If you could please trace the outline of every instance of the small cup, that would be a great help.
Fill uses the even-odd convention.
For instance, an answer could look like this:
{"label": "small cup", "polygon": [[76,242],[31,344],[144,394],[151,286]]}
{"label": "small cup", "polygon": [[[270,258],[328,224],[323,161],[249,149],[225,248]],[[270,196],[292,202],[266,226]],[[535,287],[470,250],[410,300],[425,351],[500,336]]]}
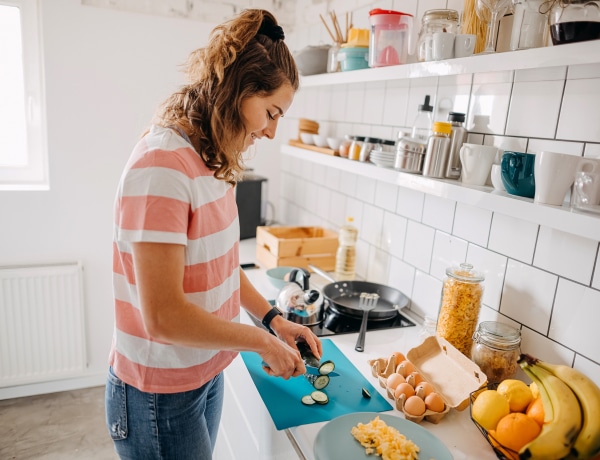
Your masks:
{"label": "small cup", "polygon": [[535,154],[507,151],[502,156],[501,169],[502,182],[506,190],[509,194],[530,198],[534,198],[535,194],[535,179],[534,174]]}
{"label": "small cup", "polygon": [[501,174],[501,165],[499,164],[492,164],[491,171],[491,182],[493,186],[496,190],[502,191],[506,190],[503,184]]}
{"label": "small cup", "polygon": [[573,183],[575,178],[575,173],[581,161],[581,157],[573,155],[546,151],[543,151],[536,155],[534,168],[535,184],[535,193],[534,202],[557,206],[561,206],[569,189]]}
{"label": "small cup", "polygon": [[476,42],[476,35],[472,34],[456,34],[454,42],[454,57],[456,58],[467,57],[473,55]]}
{"label": "small cup", "polygon": [[587,172],[583,171],[579,171],[575,173],[573,191],[571,198],[571,206],[576,209],[598,213],[600,213],[600,173]]}
{"label": "small cup", "polygon": [[454,57],[454,50],[455,34],[447,32],[434,32],[432,39],[432,52],[433,60],[437,61],[442,60],[450,59]]}
{"label": "small cup", "polygon": [[461,161],[462,168],[461,173],[461,182],[467,184],[481,186],[485,185],[487,179],[490,173],[493,162],[498,150],[496,147],[492,146],[464,143],[461,148],[459,154]]}

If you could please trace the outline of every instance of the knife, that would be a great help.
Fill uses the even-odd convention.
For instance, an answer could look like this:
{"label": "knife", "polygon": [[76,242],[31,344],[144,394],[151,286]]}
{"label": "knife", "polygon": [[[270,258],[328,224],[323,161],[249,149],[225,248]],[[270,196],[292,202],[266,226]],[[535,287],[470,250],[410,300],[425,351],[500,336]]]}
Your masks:
{"label": "knife", "polygon": [[[306,374],[315,375],[315,376],[324,375],[319,372],[319,368],[309,366],[305,364],[306,370]],[[340,375],[337,372],[333,371],[328,374],[324,374],[332,377],[336,377]],[[269,365],[264,361],[262,361],[262,366],[268,368],[269,368]]]}

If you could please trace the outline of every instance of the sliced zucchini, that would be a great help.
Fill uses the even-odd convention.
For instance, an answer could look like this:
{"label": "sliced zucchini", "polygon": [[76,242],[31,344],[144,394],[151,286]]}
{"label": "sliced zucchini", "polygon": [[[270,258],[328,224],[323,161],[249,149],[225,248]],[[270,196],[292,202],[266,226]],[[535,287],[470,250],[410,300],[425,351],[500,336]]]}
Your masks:
{"label": "sliced zucchini", "polygon": [[306,395],[301,398],[301,402],[306,405],[312,405],[316,403],[317,402],[313,399],[311,395]]}
{"label": "sliced zucchini", "polygon": [[313,400],[317,403],[323,405],[328,403],[329,401],[327,394],[321,391],[317,390],[314,390],[310,395]]}
{"label": "sliced zucchini", "polygon": [[324,388],[329,384],[330,380],[329,376],[325,375],[318,375],[318,376],[306,373],[307,374],[304,374],[306,379],[312,384],[315,389],[320,390]]}
{"label": "sliced zucchini", "polygon": [[298,341],[296,345],[305,364],[315,368],[319,368],[319,362],[314,355],[310,349],[309,345],[303,341]]}
{"label": "sliced zucchini", "polygon": [[335,364],[333,361],[329,360],[324,362],[320,365],[318,370],[321,375],[327,375],[331,373],[335,368]]}
{"label": "sliced zucchini", "polygon": [[371,394],[370,393],[367,389],[363,387],[362,390],[362,396],[365,398],[369,399],[371,398]]}

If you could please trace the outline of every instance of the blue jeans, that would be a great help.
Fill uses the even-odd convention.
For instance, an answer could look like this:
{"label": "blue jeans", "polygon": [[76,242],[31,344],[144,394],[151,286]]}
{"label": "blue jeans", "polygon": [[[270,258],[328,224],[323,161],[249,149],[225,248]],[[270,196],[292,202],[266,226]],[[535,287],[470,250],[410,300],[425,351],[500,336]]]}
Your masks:
{"label": "blue jeans", "polygon": [[106,423],[117,453],[124,460],[211,460],[216,441],[222,409],[224,389],[224,380],[222,372],[197,390],[171,394],[145,393],[125,383],[116,376],[109,367],[105,395]]}

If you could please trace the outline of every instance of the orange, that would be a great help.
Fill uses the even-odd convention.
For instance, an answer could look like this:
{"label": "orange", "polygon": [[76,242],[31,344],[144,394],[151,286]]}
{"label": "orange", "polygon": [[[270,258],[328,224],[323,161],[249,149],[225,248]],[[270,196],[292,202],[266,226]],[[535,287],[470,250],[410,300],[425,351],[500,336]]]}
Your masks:
{"label": "orange", "polygon": [[541,426],[544,424],[544,417],[545,415],[543,403],[541,397],[538,397],[531,402],[527,408],[526,415],[533,419]]}
{"label": "orange", "polygon": [[514,460],[519,460],[519,455],[503,446],[499,443],[496,439],[497,434],[496,434],[495,430],[488,430],[488,438],[493,447],[502,453],[507,459]]}
{"label": "orange", "polygon": [[497,441],[504,446],[516,452],[520,452],[521,448],[537,437],[542,429],[539,424],[532,418],[523,413],[515,412],[507,415],[499,421],[495,431]]}

